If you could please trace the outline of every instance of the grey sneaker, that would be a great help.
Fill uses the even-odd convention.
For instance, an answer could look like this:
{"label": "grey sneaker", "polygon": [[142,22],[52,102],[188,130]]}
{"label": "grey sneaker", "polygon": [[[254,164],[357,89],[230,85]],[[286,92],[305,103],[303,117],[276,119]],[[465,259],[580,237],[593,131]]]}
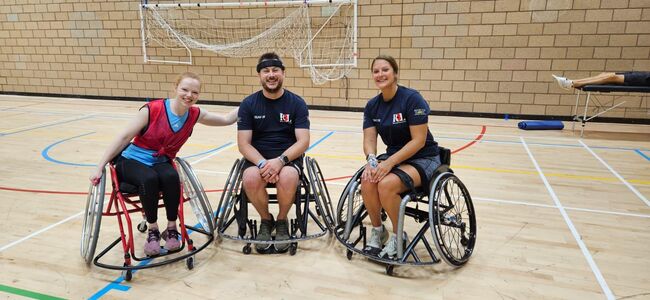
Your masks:
{"label": "grey sneaker", "polygon": [[[386,245],[381,251],[378,256],[382,258],[389,259],[397,259],[397,235],[393,234]],[[403,245],[401,245],[405,248],[408,244],[408,239],[405,232],[404,234],[403,232]]]}
{"label": "grey sneaker", "polygon": [[[255,239],[262,241],[269,241],[272,239],[271,234],[274,224],[273,219],[267,220],[262,219],[260,223],[260,226],[257,234],[257,238]],[[260,252],[268,251],[271,246],[271,244],[263,243],[257,243],[255,246],[257,251]]]}
{"label": "grey sneaker", "polygon": [[573,82],[565,77],[555,76],[557,75],[552,75],[560,87],[566,90],[568,90],[572,88],[573,86]]}
{"label": "grey sneaker", "polygon": [[[276,233],[275,240],[278,241],[286,240],[290,239],[288,224],[287,220],[279,220],[279,218],[276,222]],[[290,243],[286,242],[288,243],[276,243],[275,245],[275,249],[279,252],[285,252],[289,249]]]}
{"label": "grey sneaker", "polygon": [[377,256],[380,253],[383,246],[389,238],[389,234],[384,225],[382,223],[381,229],[377,230],[373,227],[371,230],[371,234],[363,250],[364,252],[373,256]]}

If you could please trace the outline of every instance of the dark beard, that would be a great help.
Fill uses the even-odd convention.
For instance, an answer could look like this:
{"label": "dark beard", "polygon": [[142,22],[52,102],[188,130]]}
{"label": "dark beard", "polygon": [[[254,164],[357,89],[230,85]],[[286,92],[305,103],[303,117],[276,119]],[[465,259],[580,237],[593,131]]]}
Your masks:
{"label": "dark beard", "polygon": [[263,89],[267,92],[272,94],[276,93],[282,89],[282,82],[278,82],[278,84],[276,88],[272,89],[269,88],[266,84],[262,84]]}

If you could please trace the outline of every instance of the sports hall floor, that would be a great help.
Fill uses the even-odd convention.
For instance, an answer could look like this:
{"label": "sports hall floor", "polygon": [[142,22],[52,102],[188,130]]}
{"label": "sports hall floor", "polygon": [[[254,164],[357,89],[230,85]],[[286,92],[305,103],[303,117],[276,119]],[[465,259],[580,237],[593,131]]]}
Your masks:
{"label": "sports hall floor", "polygon": [[[0,103],[0,298],[139,299],[336,299],[615,299],[650,299],[650,125],[640,125],[589,123],[583,140],[567,125],[563,131],[522,131],[516,128],[517,120],[507,120],[432,116],[428,124],[434,136],[443,145],[453,150],[452,167],[470,190],[477,214],[478,234],[476,249],[468,264],[455,270],[442,263],[431,267],[397,267],[393,278],[384,274],[384,267],[355,255],[351,261],[346,260],[344,247],[331,236],[301,243],[296,256],[241,254],[242,244],[225,240],[197,254],[195,268],[188,271],[183,262],[135,272],[132,282],[123,281],[118,271],[86,266],[79,254],[81,225],[90,171],[118,130],[122,129],[142,103],[132,102],[30,97],[1,95]],[[311,146],[308,155],[317,159],[323,170],[332,197],[335,204],[348,177],[364,162],[361,147],[361,113],[321,111],[311,111]],[[198,124],[192,136],[179,155],[188,160],[199,177],[214,208],[233,162],[238,156],[235,127],[208,127]],[[118,236],[117,220],[113,217],[103,217],[98,252]],[[203,105],[210,111],[225,112],[233,107]],[[107,258],[119,263],[122,255],[117,250]],[[196,222],[187,208],[188,225]]]}

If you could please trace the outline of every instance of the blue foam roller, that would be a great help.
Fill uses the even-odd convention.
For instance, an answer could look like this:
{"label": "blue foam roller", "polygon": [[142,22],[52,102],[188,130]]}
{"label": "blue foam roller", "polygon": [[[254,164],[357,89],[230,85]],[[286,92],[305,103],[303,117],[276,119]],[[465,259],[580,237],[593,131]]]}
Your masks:
{"label": "blue foam roller", "polygon": [[518,123],[518,127],[519,129],[528,130],[562,130],[564,127],[564,123],[563,125],[562,121],[551,120],[549,121],[522,121]]}

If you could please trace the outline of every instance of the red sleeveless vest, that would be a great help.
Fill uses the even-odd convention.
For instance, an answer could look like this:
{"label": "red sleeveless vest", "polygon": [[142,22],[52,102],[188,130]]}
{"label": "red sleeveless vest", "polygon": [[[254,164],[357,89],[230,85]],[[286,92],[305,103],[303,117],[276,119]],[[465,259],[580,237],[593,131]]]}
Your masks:
{"label": "red sleeveless vest", "polygon": [[197,121],[200,114],[200,108],[193,106],[190,108],[188,117],[182,128],[176,133],[172,130],[171,125],[168,119],[164,103],[164,99],[158,99],[145,104],[149,110],[149,122],[144,132],[136,135],[133,142],[135,145],[143,148],[158,151],[152,155],[156,157],[163,155],[166,156],[171,160],[175,158],[178,151],[191,135],[193,128]]}

